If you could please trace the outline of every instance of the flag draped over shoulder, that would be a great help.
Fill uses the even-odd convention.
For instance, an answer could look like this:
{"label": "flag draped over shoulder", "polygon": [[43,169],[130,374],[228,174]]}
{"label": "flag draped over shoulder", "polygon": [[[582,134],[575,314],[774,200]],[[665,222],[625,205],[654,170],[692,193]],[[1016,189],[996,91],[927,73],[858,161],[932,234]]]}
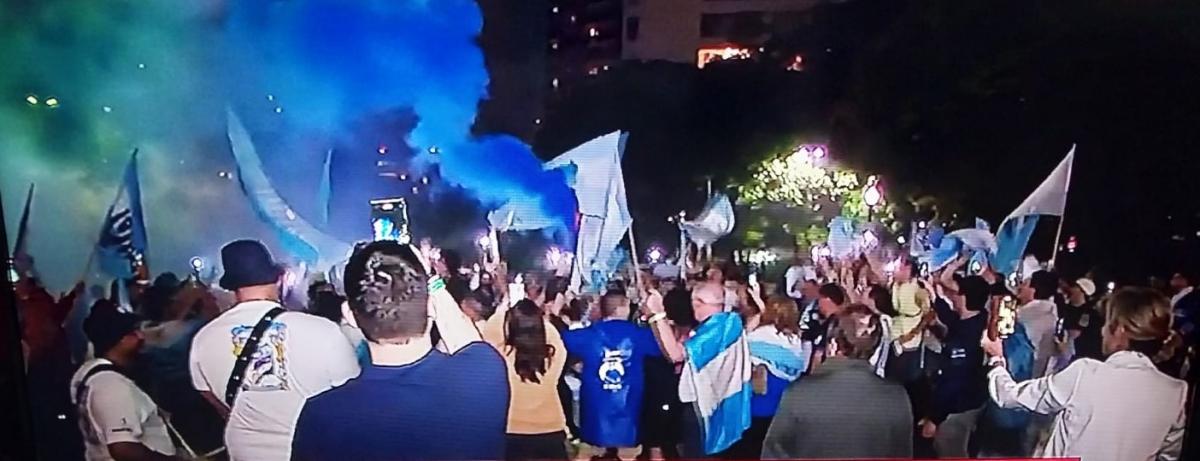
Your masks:
{"label": "flag draped over shoulder", "polygon": [[789,381],[796,381],[807,367],[808,358],[811,353],[811,343],[801,341],[798,335],[787,335],[773,328],[758,328],[751,332],[747,336],[752,365],[764,365],[770,373],[781,379]]}
{"label": "flag draped over shoulder", "polygon": [[705,454],[713,454],[727,449],[739,440],[751,422],[751,381],[752,368],[749,348],[740,316],[735,313],[717,313],[702,323],[684,345],[687,357],[679,385],[679,394],[682,403],[694,403],[697,415],[702,425]]}
{"label": "flag draped over shoulder", "polygon": [[101,270],[106,274],[115,278],[130,279],[134,277],[134,263],[143,259],[147,248],[147,236],[142,212],[140,186],[137,168],[137,151],[135,150],[125,169],[117,198],[107,211],[97,243],[96,253],[98,257]]}
{"label": "flag draped over shoulder", "polygon": [[1040,216],[1063,216],[1070,182],[1075,150],[1074,145],[1071,150],[1042,183],[1001,223],[996,234],[998,250],[993,266],[998,272],[1007,275],[1017,271],[1019,263]]}

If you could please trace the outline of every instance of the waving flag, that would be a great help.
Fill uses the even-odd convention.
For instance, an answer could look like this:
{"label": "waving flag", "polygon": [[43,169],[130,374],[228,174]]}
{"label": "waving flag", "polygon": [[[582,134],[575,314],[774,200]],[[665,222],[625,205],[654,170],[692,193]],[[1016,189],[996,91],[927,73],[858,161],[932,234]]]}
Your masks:
{"label": "waving flag", "polygon": [[734,210],[728,197],[723,194],[716,194],[710,197],[703,210],[695,220],[681,222],[681,225],[687,236],[699,246],[708,246],[732,232],[735,224]]}
{"label": "waving flag", "polygon": [[233,154],[237,163],[241,188],[262,220],[273,228],[285,249],[295,258],[321,270],[327,268],[350,252],[351,246],[320,231],[296,213],[273,187],[263,169],[262,163],[246,129],[232,109],[227,109],[228,119],[227,132]]}
{"label": "waving flag", "polygon": [[750,382],[752,369],[749,347],[739,314],[723,312],[715,314],[699,326],[685,343],[687,358],[679,383],[679,395],[682,403],[694,403],[697,415],[702,424],[705,454],[713,454],[727,449],[739,440],[751,422],[751,402],[752,390]]}
{"label": "waving flag", "polygon": [[116,200],[108,210],[98,239],[96,251],[102,271],[115,278],[129,279],[134,277],[134,263],[143,260],[147,247],[147,239],[141,204],[140,185],[137,170],[137,150],[135,149],[126,167]]}
{"label": "waving flag", "polygon": [[997,256],[993,262],[993,266],[998,272],[1007,275],[1018,270],[1018,262],[1023,255],[1029,240],[1040,216],[1063,216],[1065,209],[1067,195],[1069,188],[1075,150],[1073,145],[1071,150],[1051,173],[1001,224],[997,233]]}
{"label": "waving flag", "polygon": [[571,286],[577,288],[586,283],[592,284],[593,271],[607,272],[616,268],[607,267],[611,255],[633,222],[627,203],[621,161],[625,135],[619,132],[614,132],[607,135],[596,138],[573,149],[546,163],[546,169],[566,168],[574,165],[576,172],[571,185],[577,199],[580,218],[575,255],[575,270],[572,276]]}

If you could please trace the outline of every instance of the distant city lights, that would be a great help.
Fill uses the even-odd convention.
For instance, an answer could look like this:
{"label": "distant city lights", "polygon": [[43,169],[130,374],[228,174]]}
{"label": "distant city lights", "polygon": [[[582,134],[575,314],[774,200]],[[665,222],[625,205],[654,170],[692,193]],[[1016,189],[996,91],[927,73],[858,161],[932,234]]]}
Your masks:
{"label": "distant city lights", "polygon": [[742,48],[730,46],[720,46],[722,47],[704,48],[700,48],[697,52],[697,64],[698,68],[702,69],[708,64],[719,61],[741,59],[747,59],[751,57],[751,50],[746,48]]}

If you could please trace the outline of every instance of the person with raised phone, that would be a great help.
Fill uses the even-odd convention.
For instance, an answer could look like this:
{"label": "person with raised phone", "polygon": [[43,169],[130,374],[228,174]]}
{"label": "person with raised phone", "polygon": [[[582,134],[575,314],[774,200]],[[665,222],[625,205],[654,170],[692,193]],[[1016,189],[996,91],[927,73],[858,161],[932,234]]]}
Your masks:
{"label": "person with raised phone", "polygon": [[[362,329],[370,352],[370,364],[364,367],[360,376],[339,387],[307,400],[299,414],[291,452],[294,460],[312,461],[335,460],[492,460],[505,458],[505,436],[510,394],[505,362],[493,347],[482,341],[479,332],[449,294],[441,276],[429,276],[429,265],[415,248],[392,241],[375,241],[357,249],[346,266],[344,281],[349,320]],[[436,325],[441,335],[441,347],[435,349],[429,332]]]}

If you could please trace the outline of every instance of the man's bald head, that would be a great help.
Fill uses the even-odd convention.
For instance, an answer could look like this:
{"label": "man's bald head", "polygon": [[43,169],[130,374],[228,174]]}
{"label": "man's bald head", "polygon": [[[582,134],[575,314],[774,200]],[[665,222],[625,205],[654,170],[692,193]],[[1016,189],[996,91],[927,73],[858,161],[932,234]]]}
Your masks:
{"label": "man's bald head", "polygon": [[719,284],[711,282],[703,282],[695,286],[692,293],[692,303],[696,320],[702,322],[712,315],[722,311],[724,306],[724,287]]}

